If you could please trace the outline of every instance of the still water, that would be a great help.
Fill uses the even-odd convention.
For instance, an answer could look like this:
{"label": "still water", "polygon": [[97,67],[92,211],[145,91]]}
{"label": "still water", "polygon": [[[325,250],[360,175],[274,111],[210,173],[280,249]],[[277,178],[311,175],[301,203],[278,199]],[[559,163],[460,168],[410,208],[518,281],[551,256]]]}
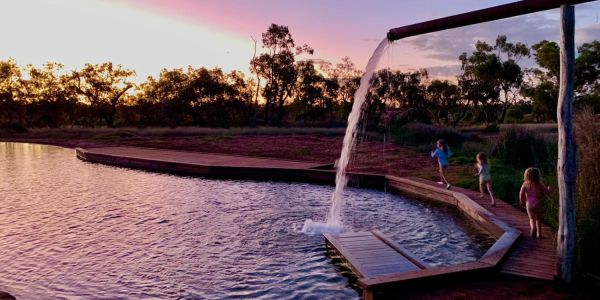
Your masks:
{"label": "still water", "polygon": [[[297,232],[306,218],[322,220],[328,211],[333,187],[297,183],[215,180],[151,173],[82,162],[75,157],[74,150],[34,144],[0,143],[0,288],[22,299],[211,299],[234,298],[269,299],[343,299],[360,298],[353,279],[344,267],[327,256],[323,236],[309,236]],[[348,189],[343,196],[347,199],[343,214],[346,225],[354,230],[379,229],[429,263],[435,265],[455,264],[478,259],[493,242],[492,238],[454,210],[371,190]]]}

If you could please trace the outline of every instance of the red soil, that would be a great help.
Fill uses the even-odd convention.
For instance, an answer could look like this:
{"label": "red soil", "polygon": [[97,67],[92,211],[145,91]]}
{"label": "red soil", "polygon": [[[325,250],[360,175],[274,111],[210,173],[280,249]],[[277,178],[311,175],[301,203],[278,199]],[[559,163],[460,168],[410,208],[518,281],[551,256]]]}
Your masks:
{"label": "red soil", "polygon": [[[54,136],[46,137],[33,134],[16,136],[0,137],[0,139],[7,140],[50,144],[68,147],[98,147],[122,145],[191,151],[252,156],[317,162],[322,163],[333,163],[340,155],[343,137],[339,136],[309,135],[266,135],[218,136],[165,137],[157,136],[148,137],[120,138],[108,140],[91,139],[84,136]],[[379,141],[363,140],[357,145],[350,163],[349,171],[399,175],[397,176],[414,176],[438,181],[436,162],[430,158],[428,154],[419,152],[412,148]],[[458,175],[452,176],[452,169],[449,180],[455,179]],[[460,173],[455,168],[454,173]]]}

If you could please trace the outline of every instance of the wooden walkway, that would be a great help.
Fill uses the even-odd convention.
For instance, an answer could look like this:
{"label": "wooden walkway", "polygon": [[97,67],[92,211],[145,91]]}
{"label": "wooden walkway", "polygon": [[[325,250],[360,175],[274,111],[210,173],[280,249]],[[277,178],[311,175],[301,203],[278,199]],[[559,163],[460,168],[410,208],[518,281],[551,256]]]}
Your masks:
{"label": "wooden walkway", "polygon": [[328,246],[333,247],[346,261],[350,267],[359,277],[372,278],[426,269],[428,265],[417,257],[413,255],[391,239],[384,235],[378,231],[375,230],[371,231],[346,233],[337,235],[329,234],[325,234]]}
{"label": "wooden walkway", "polygon": [[[469,272],[484,272],[495,270],[505,273],[548,280],[553,280],[556,274],[557,258],[554,244],[557,233],[544,225],[542,231],[545,238],[535,239],[530,237],[527,213],[498,200],[496,207],[491,207],[488,197],[481,199],[478,192],[454,187],[449,191],[437,183],[417,178],[403,178],[373,174],[350,173],[350,182],[357,181],[357,186],[381,188],[387,183],[391,191],[413,194],[418,197],[439,201],[455,206],[497,238],[496,242],[483,257],[474,262],[446,267],[430,267],[378,231],[374,231],[336,235],[326,235],[327,243],[344,258],[359,277],[359,283],[368,299],[374,289],[399,282],[406,282],[428,278],[443,278]],[[334,183],[335,173],[332,164],[324,164],[264,158],[130,147],[111,147],[105,148],[77,149],[77,155],[81,160],[153,171],[170,172],[206,176],[232,177],[291,180],[318,182],[329,184]]]}
{"label": "wooden walkway", "polygon": [[332,166],[332,164],[327,164],[298,161],[252,157],[195,152],[160,149],[132,147],[105,147],[103,148],[93,148],[85,149],[86,154],[91,155],[100,155],[123,158],[140,159],[151,161],[155,161],[204,166],[254,168],[258,167],[288,169],[311,169]]}
{"label": "wooden walkway", "polygon": [[[530,238],[529,231],[529,220],[526,212],[520,210],[515,208],[503,201],[497,201],[496,207],[491,207],[489,197],[479,198],[479,192],[474,191],[461,188],[453,187],[452,190],[462,193],[466,195],[480,205],[522,233],[521,238],[514,246],[500,265],[500,272],[505,273],[547,280],[553,280],[556,275],[556,269],[558,261],[556,250],[556,231],[544,225],[542,227],[542,239]],[[416,178],[411,178],[412,180],[428,184],[432,186],[441,186],[433,182]]]}

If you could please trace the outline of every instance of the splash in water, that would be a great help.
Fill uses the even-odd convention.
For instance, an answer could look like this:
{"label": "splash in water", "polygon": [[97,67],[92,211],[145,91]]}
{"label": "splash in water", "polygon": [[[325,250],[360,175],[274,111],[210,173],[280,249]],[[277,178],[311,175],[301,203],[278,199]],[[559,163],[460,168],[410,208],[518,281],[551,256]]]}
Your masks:
{"label": "splash in water", "polygon": [[379,61],[381,57],[390,43],[386,38],[378,46],[372,55],[368,62],[365,72],[361,78],[360,85],[354,96],[354,100],[351,112],[348,118],[348,123],[344,137],[342,151],[337,165],[336,182],[336,187],[332,197],[332,204],[328,213],[326,223],[321,223],[310,220],[306,220],[302,231],[308,234],[315,234],[327,232],[338,233],[343,231],[343,225],[341,217],[341,212],[344,202],[342,195],[347,183],[346,171],[350,158],[351,151],[356,139],[356,131],[368,90],[370,86],[372,76],[376,72]]}

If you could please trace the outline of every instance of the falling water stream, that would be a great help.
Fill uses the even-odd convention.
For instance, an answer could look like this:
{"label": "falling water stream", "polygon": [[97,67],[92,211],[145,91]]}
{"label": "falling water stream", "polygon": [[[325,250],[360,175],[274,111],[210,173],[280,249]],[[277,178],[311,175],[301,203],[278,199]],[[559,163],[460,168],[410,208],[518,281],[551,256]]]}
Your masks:
{"label": "falling water stream", "polygon": [[331,206],[325,223],[317,222],[309,219],[305,221],[302,231],[308,234],[316,234],[328,232],[337,233],[344,231],[344,229],[341,217],[341,212],[344,202],[342,195],[347,183],[346,171],[352,150],[356,137],[357,128],[367,93],[371,84],[371,79],[376,70],[381,57],[390,44],[386,37],[379,44],[370,58],[360,82],[360,86],[354,95],[354,99],[352,109],[348,119],[348,123],[343,141],[342,151],[339,159],[337,163],[336,182],[336,186],[332,198]]}

